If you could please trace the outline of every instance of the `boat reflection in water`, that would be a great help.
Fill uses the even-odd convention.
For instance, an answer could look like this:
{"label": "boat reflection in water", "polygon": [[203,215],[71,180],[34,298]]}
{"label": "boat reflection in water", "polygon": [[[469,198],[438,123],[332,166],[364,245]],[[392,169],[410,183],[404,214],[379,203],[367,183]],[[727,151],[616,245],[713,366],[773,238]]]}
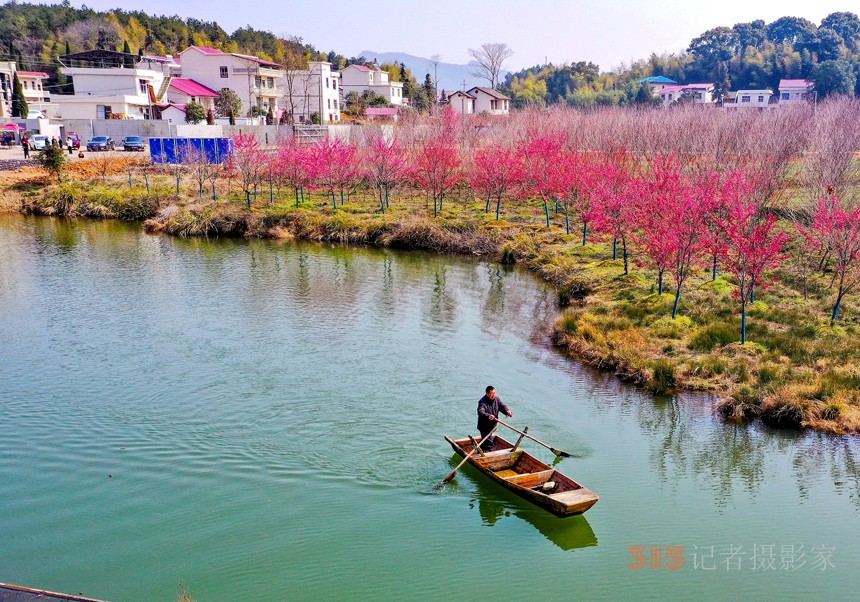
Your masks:
{"label": "boat reflection in water", "polygon": [[[465,465],[460,472],[460,478],[464,478],[475,485],[477,495],[469,501],[470,508],[477,508],[484,525],[493,527],[501,518],[514,516],[527,522],[537,529],[546,538],[561,549],[566,551],[599,545],[597,538],[584,515],[580,515],[564,518],[559,518],[544,510],[538,508],[505,489],[492,482],[472,465]],[[454,455],[452,461],[459,460],[459,456]]]}

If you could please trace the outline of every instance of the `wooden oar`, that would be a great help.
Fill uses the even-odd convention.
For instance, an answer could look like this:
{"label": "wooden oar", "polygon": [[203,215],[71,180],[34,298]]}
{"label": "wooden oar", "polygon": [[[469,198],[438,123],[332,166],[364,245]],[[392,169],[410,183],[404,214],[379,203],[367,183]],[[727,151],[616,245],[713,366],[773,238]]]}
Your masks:
{"label": "wooden oar", "polygon": [[446,476],[442,481],[434,486],[432,490],[437,490],[452,480],[458,471],[479,449],[487,439],[493,435],[500,425],[496,424],[490,432],[478,443],[478,447],[474,447],[472,451],[468,454],[464,458],[451,473]]}
{"label": "wooden oar", "polygon": [[552,447],[537,439],[497,418],[498,424],[503,425],[525,437],[547,448],[559,457],[579,457],[569,453]]}

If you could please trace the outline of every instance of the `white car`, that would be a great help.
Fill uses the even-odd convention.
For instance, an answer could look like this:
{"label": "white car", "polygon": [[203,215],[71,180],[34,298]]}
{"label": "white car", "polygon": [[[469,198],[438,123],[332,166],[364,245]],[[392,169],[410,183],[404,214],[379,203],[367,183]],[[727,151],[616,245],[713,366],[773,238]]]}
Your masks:
{"label": "white car", "polygon": [[28,113],[27,118],[30,119],[44,119],[45,117],[44,113],[41,111],[37,111],[30,110]]}
{"label": "white car", "polygon": [[31,150],[44,150],[46,147],[49,140],[47,136],[43,135],[35,135],[30,138],[30,146]]}

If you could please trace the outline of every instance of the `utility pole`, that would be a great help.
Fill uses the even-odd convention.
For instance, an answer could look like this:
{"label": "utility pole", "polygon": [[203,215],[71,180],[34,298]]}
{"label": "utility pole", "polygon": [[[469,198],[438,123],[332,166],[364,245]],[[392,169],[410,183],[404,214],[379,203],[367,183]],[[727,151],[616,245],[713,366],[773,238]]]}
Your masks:
{"label": "utility pole", "polygon": [[463,126],[465,122],[465,111],[464,107],[465,99],[466,91],[465,93],[466,87],[466,83],[465,78],[462,85],[461,106],[461,126]]}

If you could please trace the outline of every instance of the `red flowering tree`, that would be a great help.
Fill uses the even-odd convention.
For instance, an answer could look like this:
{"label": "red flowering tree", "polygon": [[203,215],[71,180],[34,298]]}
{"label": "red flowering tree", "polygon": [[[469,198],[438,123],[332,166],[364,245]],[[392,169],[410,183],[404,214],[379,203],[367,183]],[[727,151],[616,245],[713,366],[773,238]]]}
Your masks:
{"label": "red flowering tree", "polygon": [[662,294],[664,274],[669,273],[675,285],[675,296],[672,313],[674,319],[677,315],[683,286],[694,268],[701,262],[704,251],[710,239],[708,224],[712,217],[718,190],[718,175],[703,171],[695,180],[684,175],[681,165],[672,157],[654,160],[643,183],[641,200],[638,205],[636,237],[644,255],[658,272],[658,294]]}
{"label": "red flowering tree", "polygon": [[365,176],[377,188],[382,212],[383,214],[390,205],[390,190],[408,177],[409,163],[406,152],[396,139],[387,142],[381,135],[371,139],[361,154],[362,169]]}
{"label": "red flowering tree", "polygon": [[228,169],[239,178],[244,193],[248,208],[252,207],[251,194],[256,188],[264,172],[267,161],[265,153],[259,141],[254,135],[246,134],[239,134],[234,139],[234,151],[230,156],[228,163]]}
{"label": "red flowering tree", "polygon": [[290,138],[287,142],[279,147],[277,159],[281,176],[285,184],[294,188],[295,203],[298,208],[300,201],[305,201],[305,189],[316,176],[313,170],[313,162],[311,156],[311,147],[297,142],[295,138]]}
{"label": "red flowering tree", "polygon": [[478,148],[475,152],[468,173],[468,180],[473,190],[482,195],[486,200],[485,212],[489,212],[492,200],[496,200],[496,220],[500,219],[500,214],[503,197],[522,183],[523,175],[523,165],[518,150],[507,145],[494,143]]}
{"label": "red flowering tree", "polygon": [[331,196],[333,209],[337,207],[337,198],[339,194],[341,204],[345,203],[345,192],[355,184],[359,177],[359,172],[356,149],[347,143],[335,138],[328,138],[315,144],[309,154],[310,169],[315,176],[314,181]]}
{"label": "red flowering tree", "polygon": [[529,198],[538,197],[543,201],[547,227],[551,225],[549,204],[550,200],[554,200],[561,194],[564,187],[563,176],[563,165],[565,145],[566,140],[563,134],[556,132],[540,135],[535,132],[529,131],[525,140],[520,142],[518,149],[523,162],[525,171],[523,180],[522,193]]}
{"label": "red flowering tree", "polygon": [[609,160],[603,161],[595,170],[595,183],[593,187],[591,208],[587,214],[586,219],[593,223],[596,231],[613,235],[613,258],[616,258],[616,246],[619,239],[622,243],[624,267],[624,275],[629,273],[628,239],[635,229],[638,215],[637,201],[641,195],[641,179],[635,176],[632,166],[628,165],[622,158],[617,156]]}
{"label": "red flowering tree", "polygon": [[416,185],[432,197],[435,217],[442,208],[445,193],[458,183],[460,176],[460,169],[461,161],[455,139],[450,130],[443,130],[418,144],[412,156],[412,177]]}
{"label": "red flowering tree", "polygon": [[566,233],[571,234],[570,217],[571,209],[578,213],[583,223],[582,245],[586,245],[590,202],[590,192],[594,186],[595,170],[593,155],[569,149],[562,156],[559,164],[560,170],[559,176],[560,180],[561,197],[563,201],[565,216]]}
{"label": "red flowering tree", "polygon": [[838,317],[840,306],[845,295],[854,291],[860,284],[860,206],[856,206],[852,209],[844,209],[835,195],[827,199],[820,199],[811,226],[807,228],[797,227],[805,237],[819,252],[831,254],[833,271],[833,281],[837,286],[837,293],[831,316],[831,326]]}
{"label": "red flowering tree", "polygon": [[767,282],[767,272],[780,264],[788,236],[777,229],[777,217],[766,211],[763,206],[754,196],[757,190],[758,177],[748,172],[738,172],[723,181],[722,199],[725,210],[721,225],[725,238],[724,256],[726,269],[737,278],[741,307],[741,343],[746,343],[746,319],[748,304],[753,302],[756,286],[765,286]]}

